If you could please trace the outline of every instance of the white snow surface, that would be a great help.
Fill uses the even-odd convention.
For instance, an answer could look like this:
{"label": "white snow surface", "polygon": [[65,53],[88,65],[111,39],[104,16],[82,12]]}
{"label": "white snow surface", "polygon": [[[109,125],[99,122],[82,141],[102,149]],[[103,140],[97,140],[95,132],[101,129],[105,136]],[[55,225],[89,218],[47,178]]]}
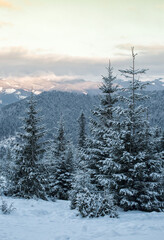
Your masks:
{"label": "white snow surface", "polygon": [[156,239],[160,240],[164,240],[164,213],[158,213],[154,212],[150,213],[136,211],[126,212],[119,211],[119,219],[112,219],[107,216],[94,219],[77,217],[77,211],[69,209],[70,202],[59,200],[55,202],[50,202],[39,200],[29,200],[8,198],[4,198],[8,204],[13,203],[16,210],[9,215],[3,215],[0,211],[0,240],[152,240]]}
{"label": "white snow surface", "polygon": [[16,90],[12,88],[8,88],[10,89],[5,89],[5,92],[8,94],[14,93]]}
{"label": "white snow surface", "polygon": [[19,98],[20,99],[24,99],[28,97],[26,96],[20,95]]}

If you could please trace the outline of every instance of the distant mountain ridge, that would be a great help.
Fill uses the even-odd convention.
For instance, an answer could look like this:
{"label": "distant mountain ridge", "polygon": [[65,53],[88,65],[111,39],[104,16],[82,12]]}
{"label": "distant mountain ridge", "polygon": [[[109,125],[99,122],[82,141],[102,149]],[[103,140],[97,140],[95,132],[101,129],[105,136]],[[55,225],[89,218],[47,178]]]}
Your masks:
{"label": "distant mountain ridge", "polygon": [[[42,109],[40,113],[43,117],[44,121],[43,122],[46,127],[47,131],[47,136],[53,139],[53,134],[55,133],[58,122],[62,114],[65,122],[65,129],[67,134],[73,139],[74,143],[78,142],[77,141],[78,125],[77,120],[82,110],[84,111],[86,117],[87,127],[87,133],[89,128],[89,118],[92,117],[91,111],[100,104],[98,95],[88,95],[76,93],[63,92],[57,91],[51,91],[47,92],[44,92],[36,96],[36,98],[38,105],[38,109]],[[2,107],[0,111],[0,140],[7,137],[14,136],[16,132],[20,130],[22,123],[21,117],[24,116],[27,105],[27,99],[24,99],[6,106]],[[152,92],[147,92],[150,97],[145,104],[148,108],[149,118],[151,125],[154,126],[158,125],[160,127],[164,130],[164,104],[163,106],[164,98],[164,91],[154,91]]]}
{"label": "distant mountain ridge", "polygon": [[[146,86],[146,91],[160,91],[164,90],[164,79],[162,78],[158,78],[160,79],[156,79],[152,81],[144,81],[144,83],[148,83],[147,88]],[[121,87],[126,87],[124,88],[128,87],[129,83],[129,81],[120,80],[116,80],[116,83]]]}
{"label": "distant mountain ridge", "polygon": [[[58,86],[52,84],[51,89],[50,87],[49,91],[55,90],[59,91],[72,92],[76,92],[85,94],[96,95],[100,93],[98,86],[102,83],[98,82],[93,82],[95,83],[90,82],[90,84],[84,80],[80,79],[75,79],[77,80],[62,81],[61,84],[62,85],[58,84]],[[14,82],[13,85],[2,85],[2,87],[0,87],[0,107],[16,102],[29,96],[31,92],[31,90],[20,88],[19,89],[19,84],[14,85]],[[158,79],[154,79],[156,80],[149,82],[150,83],[145,90],[150,91],[157,91],[164,90],[164,81],[163,77]],[[119,86],[124,88],[128,87],[128,81],[117,79],[116,82]],[[44,88],[41,83],[40,90],[36,90],[34,87],[33,93],[37,95],[43,92],[44,92]],[[74,84],[80,84],[78,89],[73,87],[71,88]],[[144,82],[147,83],[149,83],[148,82]]]}

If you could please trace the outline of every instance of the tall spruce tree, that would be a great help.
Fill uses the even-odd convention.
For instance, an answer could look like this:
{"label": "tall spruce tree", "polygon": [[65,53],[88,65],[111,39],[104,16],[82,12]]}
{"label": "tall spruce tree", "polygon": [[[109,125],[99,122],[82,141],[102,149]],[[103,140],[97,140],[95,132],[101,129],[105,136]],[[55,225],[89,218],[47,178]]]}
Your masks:
{"label": "tall spruce tree", "polygon": [[59,124],[59,126],[57,130],[57,134],[53,143],[51,147],[51,159],[48,168],[49,193],[48,194],[51,198],[66,199],[64,200],[68,199],[69,191],[71,190],[71,186],[73,170],[73,152],[71,144],[67,141],[65,134],[63,118],[61,118]]}
{"label": "tall spruce tree", "polygon": [[74,169],[74,172],[72,182],[72,189],[70,192],[69,198],[71,201],[71,209],[75,209],[77,206],[77,195],[80,193],[84,192],[86,188],[88,188],[90,180],[89,179],[87,168],[87,160],[86,156],[87,140],[85,127],[86,121],[85,116],[83,111],[82,111],[78,119],[78,144],[75,156],[76,160],[76,165]]}
{"label": "tall spruce tree", "polygon": [[10,194],[18,197],[27,198],[37,198],[46,199],[45,192],[43,185],[44,180],[41,178],[40,171],[41,168],[40,159],[43,154],[45,150],[45,147],[43,142],[44,130],[43,126],[40,123],[41,119],[38,115],[36,103],[33,93],[28,102],[28,106],[25,118],[24,119],[23,132],[20,136],[20,142],[18,143],[18,147],[16,159],[13,176],[12,180],[13,182],[13,186],[10,190]]}
{"label": "tall spruce tree", "polygon": [[78,146],[79,148],[83,148],[85,147],[86,139],[86,121],[84,112],[82,111],[80,114],[79,118],[78,119],[79,127],[78,142]]}
{"label": "tall spruce tree", "polygon": [[117,127],[118,129],[116,118],[116,109],[115,105],[118,100],[116,93],[118,87],[113,84],[114,79],[111,66],[109,61],[108,76],[106,77],[103,76],[103,82],[100,88],[102,92],[100,103],[100,106],[93,111],[94,118],[91,122],[91,131],[92,135],[90,139],[87,139],[85,151],[82,151],[84,160],[86,164],[83,164],[84,169],[80,169],[82,173],[76,177],[76,187],[77,193],[74,203],[72,200],[72,208],[76,207],[79,211],[82,216],[96,217],[100,216],[109,215],[117,218],[116,208],[115,208],[112,196],[109,190],[111,170],[110,160],[111,148],[113,139],[117,140],[118,134],[115,134]]}
{"label": "tall spruce tree", "polygon": [[88,149],[89,162],[89,166],[91,174],[91,182],[97,186],[97,191],[104,191],[105,188],[109,189],[110,182],[111,168],[111,159],[113,152],[114,143],[120,146],[119,141],[119,136],[117,130],[119,126],[117,119],[117,114],[118,108],[115,106],[118,101],[118,97],[117,93],[118,87],[114,82],[116,78],[113,75],[113,70],[109,61],[109,67],[107,68],[108,74],[107,76],[103,76],[102,79],[103,81],[100,87],[101,92],[100,105],[98,108],[93,111],[94,119],[92,119],[91,124],[92,140],[91,138],[90,143]]}
{"label": "tall spruce tree", "polygon": [[78,148],[76,156],[77,160],[76,172],[75,176],[76,176],[79,183],[80,184],[82,184],[82,190],[86,184],[85,184],[87,180],[87,165],[86,152],[87,144],[88,140],[86,134],[86,121],[85,116],[83,111],[82,111],[78,120],[79,126],[79,135]]}
{"label": "tall spruce tree", "polygon": [[113,163],[112,186],[114,190],[114,194],[119,206],[126,210],[131,210],[135,209],[147,211],[160,211],[162,205],[161,201],[159,181],[161,174],[161,162],[154,149],[152,136],[148,121],[146,119],[146,109],[141,105],[145,97],[140,91],[144,88],[145,84],[140,82],[138,76],[145,73],[147,69],[142,69],[140,70],[135,68],[135,58],[137,54],[134,53],[134,48],[132,48],[132,57],[133,63],[131,69],[121,70],[120,71],[123,75],[130,80],[129,88],[125,90],[129,93],[128,97],[124,97],[125,103],[128,107],[124,109],[123,119],[121,125],[120,135],[122,143],[122,152],[120,158],[113,159]]}

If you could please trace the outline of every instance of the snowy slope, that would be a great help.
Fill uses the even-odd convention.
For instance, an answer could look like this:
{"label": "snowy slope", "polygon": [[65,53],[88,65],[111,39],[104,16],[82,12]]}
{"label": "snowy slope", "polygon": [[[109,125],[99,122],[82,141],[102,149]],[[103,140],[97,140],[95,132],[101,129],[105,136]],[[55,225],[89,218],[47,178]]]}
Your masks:
{"label": "snowy slope", "polygon": [[0,108],[4,106],[9,104],[14,103],[29,96],[30,96],[31,92],[29,91],[28,91],[21,89],[17,89],[11,88],[3,89],[1,86],[0,89]]}
{"label": "snowy slope", "polygon": [[156,239],[160,240],[164,240],[164,213],[123,212],[120,212],[120,217],[117,219],[110,219],[108,216],[95,219],[87,219],[77,216],[77,211],[69,209],[69,201],[58,201],[54,203],[52,202],[29,200],[6,198],[7,203],[14,202],[14,206],[17,209],[10,215],[3,215],[0,211],[0,239],[3,240],[152,240]]}

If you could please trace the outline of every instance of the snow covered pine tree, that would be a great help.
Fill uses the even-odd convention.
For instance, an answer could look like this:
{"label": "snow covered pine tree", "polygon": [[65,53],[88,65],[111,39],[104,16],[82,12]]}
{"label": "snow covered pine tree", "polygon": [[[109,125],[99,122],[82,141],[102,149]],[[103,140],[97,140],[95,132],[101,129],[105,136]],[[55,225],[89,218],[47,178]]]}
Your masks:
{"label": "snow covered pine tree", "polygon": [[28,106],[25,119],[24,117],[23,133],[20,136],[20,143],[18,143],[18,149],[16,159],[13,176],[12,180],[13,182],[13,187],[10,189],[9,194],[19,197],[26,198],[37,198],[46,199],[45,191],[42,184],[44,180],[40,177],[40,156],[44,153],[45,149],[44,148],[44,144],[42,138],[44,135],[44,130],[43,126],[39,125],[41,120],[38,115],[36,108],[36,102],[34,98],[33,93],[28,102]]}
{"label": "snow covered pine tree", "polygon": [[78,117],[79,129],[79,133],[78,142],[78,146],[79,148],[83,148],[85,147],[86,139],[86,128],[85,130],[86,126],[86,121],[84,112],[82,111],[80,114],[79,119]]}
{"label": "snow covered pine tree", "polygon": [[[87,147],[85,152],[87,161],[87,167],[86,171],[88,179],[88,185],[86,189],[85,189],[77,195],[77,203],[78,209],[82,216],[99,217],[97,216],[109,215],[112,217],[117,217],[117,213],[114,204],[112,196],[110,192],[110,182],[111,168],[110,164],[111,160],[111,141],[117,141],[118,134],[115,130],[118,126],[117,122],[115,119],[115,104],[118,100],[116,95],[117,87],[112,84],[115,79],[112,75],[112,69],[109,62],[108,72],[108,76],[103,78],[103,82],[100,88],[102,92],[101,100],[100,105],[93,113],[96,118],[91,121],[92,127],[91,131],[92,137],[87,142]],[[80,200],[83,199],[83,201]]]}
{"label": "snow covered pine tree", "polygon": [[74,171],[74,173],[72,183],[72,191],[71,189],[69,198],[71,201],[71,209],[75,209],[77,206],[77,195],[80,193],[84,193],[88,187],[90,183],[90,181],[87,170],[87,166],[86,151],[87,145],[86,126],[86,121],[84,112],[82,111],[78,119],[78,144],[76,154],[75,153],[76,165]]}
{"label": "snow covered pine tree", "polygon": [[134,54],[134,48],[132,48],[132,56],[133,66],[129,69],[119,71],[127,78],[130,79],[130,83],[129,88],[125,91],[129,93],[128,97],[123,98],[128,107],[124,109],[124,114],[120,129],[121,139],[123,144],[122,155],[120,158],[113,159],[113,166],[114,171],[112,175],[112,180],[114,192],[114,196],[117,201],[119,206],[126,210],[130,210],[157,211],[161,211],[162,207],[160,188],[161,189],[160,183],[161,175],[161,159],[156,153],[151,132],[148,121],[146,119],[146,109],[140,104],[145,98],[145,96],[141,94],[141,90],[144,88],[145,84],[140,82],[137,76],[146,72],[146,68],[141,70],[135,69],[135,58],[137,54]]}
{"label": "snow covered pine tree", "polygon": [[59,127],[57,131],[57,136],[56,136],[51,148],[52,153],[51,156],[51,163],[49,166],[49,174],[48,178],[49,184],[49,196],[54,198],[55,197],[59,199],[63,199],[66,200],[68,199],[69,191],[71,190],[71,186],[73,170],[73,154],[71,144],[66,140],[64,127],[63,118],[61,118],[59,123]]}

